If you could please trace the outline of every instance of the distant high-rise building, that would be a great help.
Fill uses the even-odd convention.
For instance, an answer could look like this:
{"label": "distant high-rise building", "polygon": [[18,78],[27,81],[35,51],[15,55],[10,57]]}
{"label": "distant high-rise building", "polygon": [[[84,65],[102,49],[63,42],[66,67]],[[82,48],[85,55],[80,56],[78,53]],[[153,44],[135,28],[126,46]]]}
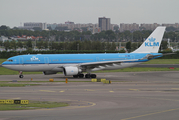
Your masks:
{"label": "distant high-rise building", "polygon": [[163,23],[162,26],[171,27],[177,28],[178,30],[179,26],[179,23],[171,24],[167,23],[169,24],[166,23]]}
{"label": "distant high-rise building", "polygon": [[99,17],[99,20],[98,24],[101,31],[103,31],[104,29],[104,31],[112,29],[109,27],[111,26],[110,23],[110,18],[101,17],[100,19]]}
{"label": "distant high-rise building", "polygon": [[28,23],[24,23],[24,28],[29,29],[33,29],[31,28],[37,27],[41,28],[43,30],[47,29],[47,24],[45,23],[40,23],[30,22],[26,22]]}
{"label": "distant high-rise building", "polygon": [[120,26],[120,31],[126,31],[126,30],[130,31],[134,31],[139,30],[139,24],[134,23],[132,24],[127,24],[121,23]]}
{"label": "distant high-rise building", "polygon": [[140,25],[140,28],[146,30],[152,30],[152,31],[156,29],[159,25],[160,26],[161,25],[156,23],[150,24],[146,24],[144,23]]}

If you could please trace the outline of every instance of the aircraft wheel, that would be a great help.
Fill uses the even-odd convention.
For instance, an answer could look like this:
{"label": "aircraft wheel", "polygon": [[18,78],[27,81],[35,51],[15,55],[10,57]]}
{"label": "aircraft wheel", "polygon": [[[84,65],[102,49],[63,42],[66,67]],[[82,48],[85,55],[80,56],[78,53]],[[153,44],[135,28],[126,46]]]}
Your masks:
{"label": "aircraft wheel", "polygon": [[23,75],[19,75],[19,78],[23,78]]}
{"label": "aircraft wheel", "polygon": [[91,74],[91,76],[90,74],[91,78],[96,78],[96,74]]}
{"label": "aircraft wheel", "polygon": [[84,74],[79,74],[79,76],[78,74],[79,78],[83,78],[84,76]]}
{"label": "aircraft wheel", "polygon": [[86,74],[85,77],[86,78],[90,78],[92,76],[90,74]]}
{"label": "aircraft wheel", "polygon": [[73,75],[73,78],[78,78],[78,75]]}

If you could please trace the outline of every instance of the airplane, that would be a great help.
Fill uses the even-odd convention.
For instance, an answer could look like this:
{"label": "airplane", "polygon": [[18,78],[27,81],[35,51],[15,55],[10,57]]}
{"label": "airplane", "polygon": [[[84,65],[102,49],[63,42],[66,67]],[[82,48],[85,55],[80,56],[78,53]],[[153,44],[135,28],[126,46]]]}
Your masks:
{"label": "airplane", "polygon": [[[19,78],[23,78],[23,74],[22,73],[23,71],[28,72],[41,71],[46,75],[56,74],[58,72],[62,72],[66,76],[72,76],[75,78],[97,78],[96,74],[91,74],[92,71],[105,70],[119,69],[129,67],[131,67],[144,62],[163,56],[163,54],[158,52],[166,27],[162,26],[158,26],[143,43],[139,48],[134,51],[130,53],[112,53],[84,54],[36,54],[20,55],[8,58],[4,63],[3,61],[2,66],[9,69],[19,71]],[[88,72],[84,76],[83,72]]]}

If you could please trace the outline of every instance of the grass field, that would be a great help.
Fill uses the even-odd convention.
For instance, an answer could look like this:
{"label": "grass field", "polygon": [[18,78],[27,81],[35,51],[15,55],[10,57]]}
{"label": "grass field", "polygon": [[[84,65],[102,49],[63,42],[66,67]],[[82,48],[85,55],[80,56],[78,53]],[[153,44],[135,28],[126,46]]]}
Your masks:
{"label": "grass field", "polygon": [[7,60],[8,59],[0,59],[0,64],[3,64],[1,63]]}
{"label": "grass field", "polygon": [[144,64],[179,64],[179,59],[154,59],[147,62],[142,63]]}
{"label": "grass field", "polygon": [[23,110],[36,109],[40,109],[44,108],[48,109],[48,108],[63,107],[68,106],[68,105],[67,103],[57,102],[51,102],[41,101],[43,102],[37,101],[29,101],[29,104],[27,105],[16,104],[8,105],[4,104],[0,104],[0,111],[11,110]]}
{"label": "grass field", "polygon": [[0,87],[20,87],[31,86],[35,86],[40,84],[18,84],[14,83],[16,84],[8,83],[2,83],[1,81]]}

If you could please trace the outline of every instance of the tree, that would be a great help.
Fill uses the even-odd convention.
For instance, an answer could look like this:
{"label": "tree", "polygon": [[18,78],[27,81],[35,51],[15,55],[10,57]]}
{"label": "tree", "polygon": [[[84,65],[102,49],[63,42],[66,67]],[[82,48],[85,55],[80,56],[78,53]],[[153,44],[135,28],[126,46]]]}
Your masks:
{"label": "tree", "polygon": [[10,44],[9,40],[8,40],[4,42],[4,45],[6,52],[9,48],[10,50]]}
{"label": "tree", "polygon": [[48,47],[48,41],[46,41],[43,43],[43,46],[46,50]]}
{"label": "tree", "polygon": [[32,48],[32,41],[30,40],[28,40],[26,44],[26,45],[28,49]]}
{"label": "tree", "polygon": [[130,41],[126,43],[126,48],[128,51],[129,53],[131,50],[131,42]]}
{"label": "tree", "polygon": [[107,40],[110,41],[114,40],[116,38],[115,33],[111,30],[107,30],[105,33]]}
{"label": "tree", "polygon": [[131,49],[132,51],[137,49],[138,48],[137,43],[132,43],[131,45]]}
{"label": "tree", "polygon": [[13,39],[10,43],[10,48],[14,49],[15,51],[17,47],[17,45],[15,39],[14,41]]}
{"label": "tree", "polygon": [[119,31],[119,26],[117,25],[115,25],[114,28],[115,33],[118,33]]}
{"label": "tree", "polygon": [[161,49],[164,50],[168,48],[168,42],[166,41],[162,41],[161,45]]}
{"label": "tree", "polygon": [[42,31],[42,28],[38,27],[34,27],[32,28],[36,31]]}
{"label": "tree", "polygon": [[38,49],[42,49],[43,47],[43,43],[44,45],[43,41],[39,41],[41,42],[37,42],[37,45]]}
{"label": "tree", "polygon": [[21,48],[23,47],[23,45],[21,41],[18,41],[17,44],[18,47]]}
{"label": "tree", "polygon": [[81,28],[83,32],[84,30],[86,32],[87,31],[87,27],[83,27]]}
{"label": "tree", "polygon": [[171,26],[169,27],[168,28],[167,26],[166,31],[176,31],[177,29],[175,27]]}
{"label": "tree", "polygon": [[3,46],[3,42],[1,40],[0,42],[0,46]]}
{"label": "tree", "polygon": [[8,30],[10,28],[4,25],[2,25],[1,27],[0,25],[0,30]]}

